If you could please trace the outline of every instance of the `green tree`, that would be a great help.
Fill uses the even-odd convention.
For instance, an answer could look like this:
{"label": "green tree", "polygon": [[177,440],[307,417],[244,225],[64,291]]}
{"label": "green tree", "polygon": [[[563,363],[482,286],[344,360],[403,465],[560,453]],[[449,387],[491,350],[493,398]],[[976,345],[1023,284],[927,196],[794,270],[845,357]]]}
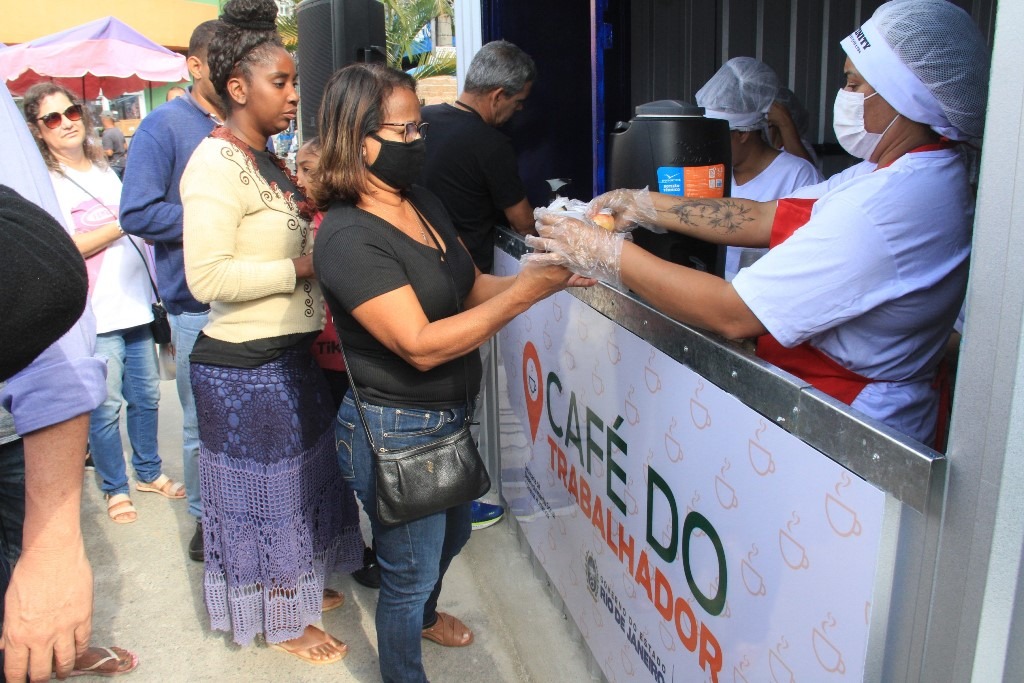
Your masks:
{"label": "green tree", "polygon": [[436,48],[429,52],[413,56],[409,56],[417,35],[423,27],[429,24],[440,16],[453,16],[453,0],[382,0],[385,7],[385,24],[388,56],[386,61],[390,66],[401,69],[405,58],[407,64],[415,68],[414,75],[418,79],[441,75],[454,75],[456,68],[455,55],[449,50],[439,52]]}

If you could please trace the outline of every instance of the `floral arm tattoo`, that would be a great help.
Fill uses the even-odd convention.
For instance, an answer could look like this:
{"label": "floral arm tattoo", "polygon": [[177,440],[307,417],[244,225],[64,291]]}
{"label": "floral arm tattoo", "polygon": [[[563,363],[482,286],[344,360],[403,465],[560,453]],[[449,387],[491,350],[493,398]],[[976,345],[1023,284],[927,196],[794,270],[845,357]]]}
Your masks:
{"label": "floral arm tattoo", "polygon": [[746,224],[755,220],[752,208],[743,205],[731,199],[695,199],[682,202],[659,212],[674,215],[680,223],[690,228],[701,229],[708,229],[723,234],[732,234],[743,230]]}

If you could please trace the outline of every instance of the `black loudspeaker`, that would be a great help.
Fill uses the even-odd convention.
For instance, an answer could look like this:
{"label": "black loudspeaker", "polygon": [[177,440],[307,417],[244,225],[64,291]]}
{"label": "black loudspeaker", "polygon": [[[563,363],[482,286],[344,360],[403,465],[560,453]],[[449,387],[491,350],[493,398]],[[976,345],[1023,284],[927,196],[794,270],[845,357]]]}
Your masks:
{"label": "black loudspeaker", "polygon": [[296,12],[298,28],[298,66],[300,97],[300,127],[302,139],[307,140],[317,135],[317,116],[326,83],[337,69],[354,62],[386,61],[384,6],[379,0],[304,0],[298,4]]}

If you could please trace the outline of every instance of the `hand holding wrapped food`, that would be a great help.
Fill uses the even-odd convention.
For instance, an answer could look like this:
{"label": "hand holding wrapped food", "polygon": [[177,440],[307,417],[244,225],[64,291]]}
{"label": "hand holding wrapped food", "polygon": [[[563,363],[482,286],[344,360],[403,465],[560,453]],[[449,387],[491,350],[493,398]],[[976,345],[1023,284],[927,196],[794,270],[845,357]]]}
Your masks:
{"label": "hand holding wrapped food", "polygon": [[597,279],[617,287],[621,286],[620,267],[622,248],[625,235],[619,232],[610,232],[600,227],[589,218],[564,212],[538,210],[536,227],[540,237],[528,236],[526,240],[527,245],[536,248],[538,252],[527,254],[522,259],[523,263],[536,262],[563,265],[580,275]]}
{"label": "hand holding wrapped food", "polygon": [[608,223],[608,219],[598,217],[609,216],[612,220],[613,229],[620,232],[629,232],[639,225],[655,232],[664,232],[664,230],[654,227],[657,214],[650,192],[645,188],[640,190],[622,189],[612,190],[596,197],[587,205],[585,213],[603,227]]}

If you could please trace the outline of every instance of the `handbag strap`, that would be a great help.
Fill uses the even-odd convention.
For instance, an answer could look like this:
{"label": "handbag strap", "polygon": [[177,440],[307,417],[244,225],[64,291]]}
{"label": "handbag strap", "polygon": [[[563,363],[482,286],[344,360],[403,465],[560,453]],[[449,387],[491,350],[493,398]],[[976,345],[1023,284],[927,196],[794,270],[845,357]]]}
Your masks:
{"label": "handbag strap", "polygon": [[[145,269],[157,302],[161,300],[155,281],[150,271],[148,261],[135,242],[129,235],[128,240],[143,261]],[[119,222],[119,218],[108,206],[82,185],[65,173],[60,174],[80,189],[106,210],[111,216],[115,222]]]}
{"label": "handbag strap", "polygon": [[[355,404],[372,450],[379,451],[374,443],[372,435],[365,417],[365,412],[345,352],[344,346],[339,336],[339,345]],[[457,313],[462,313],[461,301],[450,263],[437,238],[427,224],[417,207],[410,200],[410,204],[414,210],[424,229],[432,238],[438,251],[441,260],[446,264],[455,299]],[[466,398],[466,415],[465,424],[467,425],[471,422],[468,378],[468,363],[463,355]]]}

